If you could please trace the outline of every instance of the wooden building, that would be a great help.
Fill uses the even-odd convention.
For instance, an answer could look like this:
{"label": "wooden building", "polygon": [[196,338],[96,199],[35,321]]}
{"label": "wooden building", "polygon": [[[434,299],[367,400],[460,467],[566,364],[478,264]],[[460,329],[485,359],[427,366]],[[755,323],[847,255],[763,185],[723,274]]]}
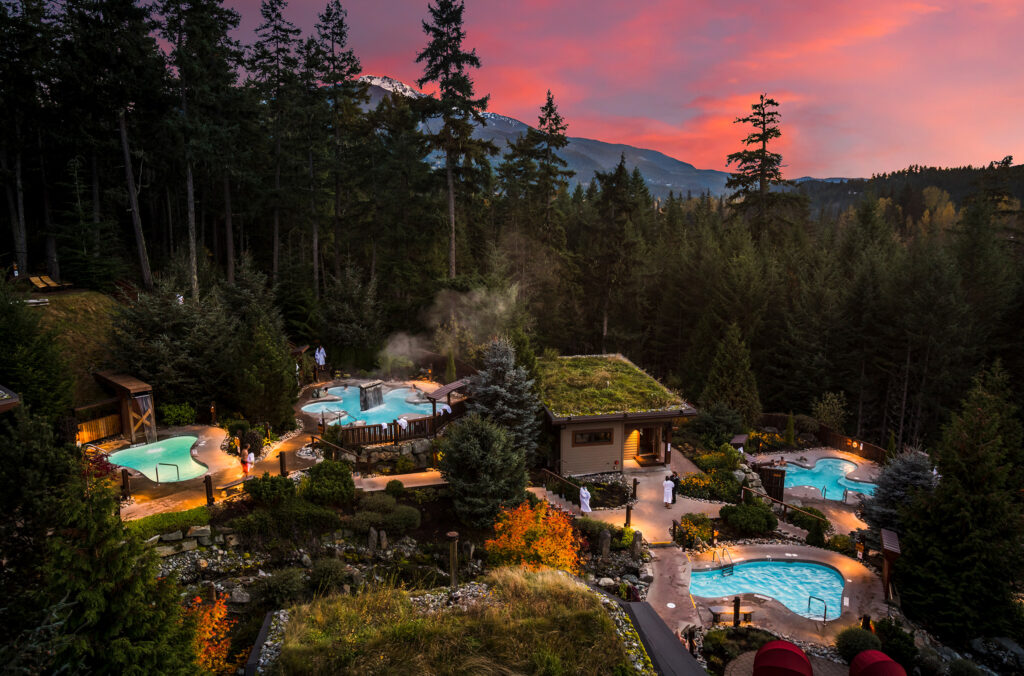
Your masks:
{"label": "wooden building", "polygon": [[[131,443],[151,443],[157,440],[153,394],[151,386],[131,376],[109,372],[93,373],[95,379],[104,387],[114,392],[120,405],[120,413],[109,417],[113,418],[119,415],[120,431]],[[84,430],[80,429],[79,442],[84,443],[88,440],[83,437]]]}
{"label": "wooden building", "polygon": [[20,398],[16,393],[0,385],[0,413],[6,412],[16,407],[20,404]]}
{"label": "wooden building", "polygon": [[673,426],[679,419],[695,416],[696,410],[622,355],[621,354],[561,357],[538,361],[538,387],[548,420],[557,440],[556,471],[565,476],[621,471],[624,467],[667,464]]}

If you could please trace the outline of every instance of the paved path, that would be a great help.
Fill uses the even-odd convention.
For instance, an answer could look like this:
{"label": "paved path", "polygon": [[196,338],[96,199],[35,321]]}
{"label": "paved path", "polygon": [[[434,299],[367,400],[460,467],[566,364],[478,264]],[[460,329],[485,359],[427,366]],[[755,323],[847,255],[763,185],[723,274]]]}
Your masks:
{"label": "paved path", "polygon": [[[834,662],[815,656],[808,656],[812,665],[814,676],[847,676],[849,669],[847,665]],[[757,651],[748,651],[740,655],[726,665],[725,676],[751,676],[753,672],[754,659]]]}
{"label": "paved path", "polygon": [[435,470],[429,470],[424,472],[396,475],[379,475],[372,477],[361,478],[355,481],[356,488],[361,488],[364,492],[382,491],[390,481],[397,480],[401,481],[405,488],[410,488],[445,485],[447,484],[439,471]]}

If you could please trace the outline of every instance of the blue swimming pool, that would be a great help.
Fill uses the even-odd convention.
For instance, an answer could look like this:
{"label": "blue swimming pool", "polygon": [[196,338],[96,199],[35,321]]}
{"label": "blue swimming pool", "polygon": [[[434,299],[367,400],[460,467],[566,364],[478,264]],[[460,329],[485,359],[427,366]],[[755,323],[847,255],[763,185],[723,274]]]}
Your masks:
{"label": "blue swimming pool", "polygon": [[367,424],[389,423],[404,415],[430,415],[433,409],[430,403],[410,401],[421,396],[419,392],[412,388],[398,388],[385,393],[382,405],[360,412],[359,386],[344,386],[327,389],[327,394],[341,398],[338,400],[312,403],[302,407],[303,412],[319,417],[323,414],[324,419],[330,424],[347,424],[362,420]]}
{"label": "blue swimming pool", "polygon": [[806,562],[784,561],[754,561],[737,563],[730,574],[723,574],[723,570],[694,571],[691,575],[690,590],[692,595],[707,598],[732,597],[741,593],[756,593],[776,599],[793,612],[804,617],[821,619],[827,608],[826,620],[836,619],[841,614],[844,580],[838,571],[828,566]]}
{"label": "blue swimming pool", "polygon": [[823,491],[823,498],[839,501],[843,500],[845,490],[873,496],[876,484],[848,479],[845,476],[856,469],[857,465],[850,461],[834,458],[825,458],[818,460],[810,470],[791,463],[786,467],[785,487],[810,486]]}
{"label": "blue swimming pool", "polygon": [[163,483],[183,481],[204,475],[208,469],[205,465],[197,462],[191,457],[191,448],[198,441],[196,436],[181,436],[130,448],[111,454],[107,459],[113,464],[138,470],[152,481]]}

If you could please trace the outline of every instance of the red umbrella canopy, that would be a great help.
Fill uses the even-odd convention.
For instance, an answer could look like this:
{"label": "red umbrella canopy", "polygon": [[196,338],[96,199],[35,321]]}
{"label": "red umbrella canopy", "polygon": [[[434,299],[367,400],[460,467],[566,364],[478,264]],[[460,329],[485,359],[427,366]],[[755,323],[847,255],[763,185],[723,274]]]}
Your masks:
{"label": "red umbrella canopy", "polygon": [[858,654],[851,663],[848,676],[907,676],[904,668],[882,652],[875,650],[865,650]]}
{"label": "red umbrella canopy", "polygon": [[754,659],[753,676],[813,676],[813,670],[808,657],[799,647],[789,641],[777,640],[765,644],[758,652]]}

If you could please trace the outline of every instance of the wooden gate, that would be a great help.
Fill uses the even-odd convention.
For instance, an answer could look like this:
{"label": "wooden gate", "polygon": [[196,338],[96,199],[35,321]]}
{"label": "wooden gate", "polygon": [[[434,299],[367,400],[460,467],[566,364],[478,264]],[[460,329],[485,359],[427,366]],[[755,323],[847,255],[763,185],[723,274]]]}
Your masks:
{"label": "wooden gate", "polygon": [[784,491],[786,470],[781,468],[760,466],[755,468],[760,477],[766,493],[770,497],[780,502],[784,501]]}

